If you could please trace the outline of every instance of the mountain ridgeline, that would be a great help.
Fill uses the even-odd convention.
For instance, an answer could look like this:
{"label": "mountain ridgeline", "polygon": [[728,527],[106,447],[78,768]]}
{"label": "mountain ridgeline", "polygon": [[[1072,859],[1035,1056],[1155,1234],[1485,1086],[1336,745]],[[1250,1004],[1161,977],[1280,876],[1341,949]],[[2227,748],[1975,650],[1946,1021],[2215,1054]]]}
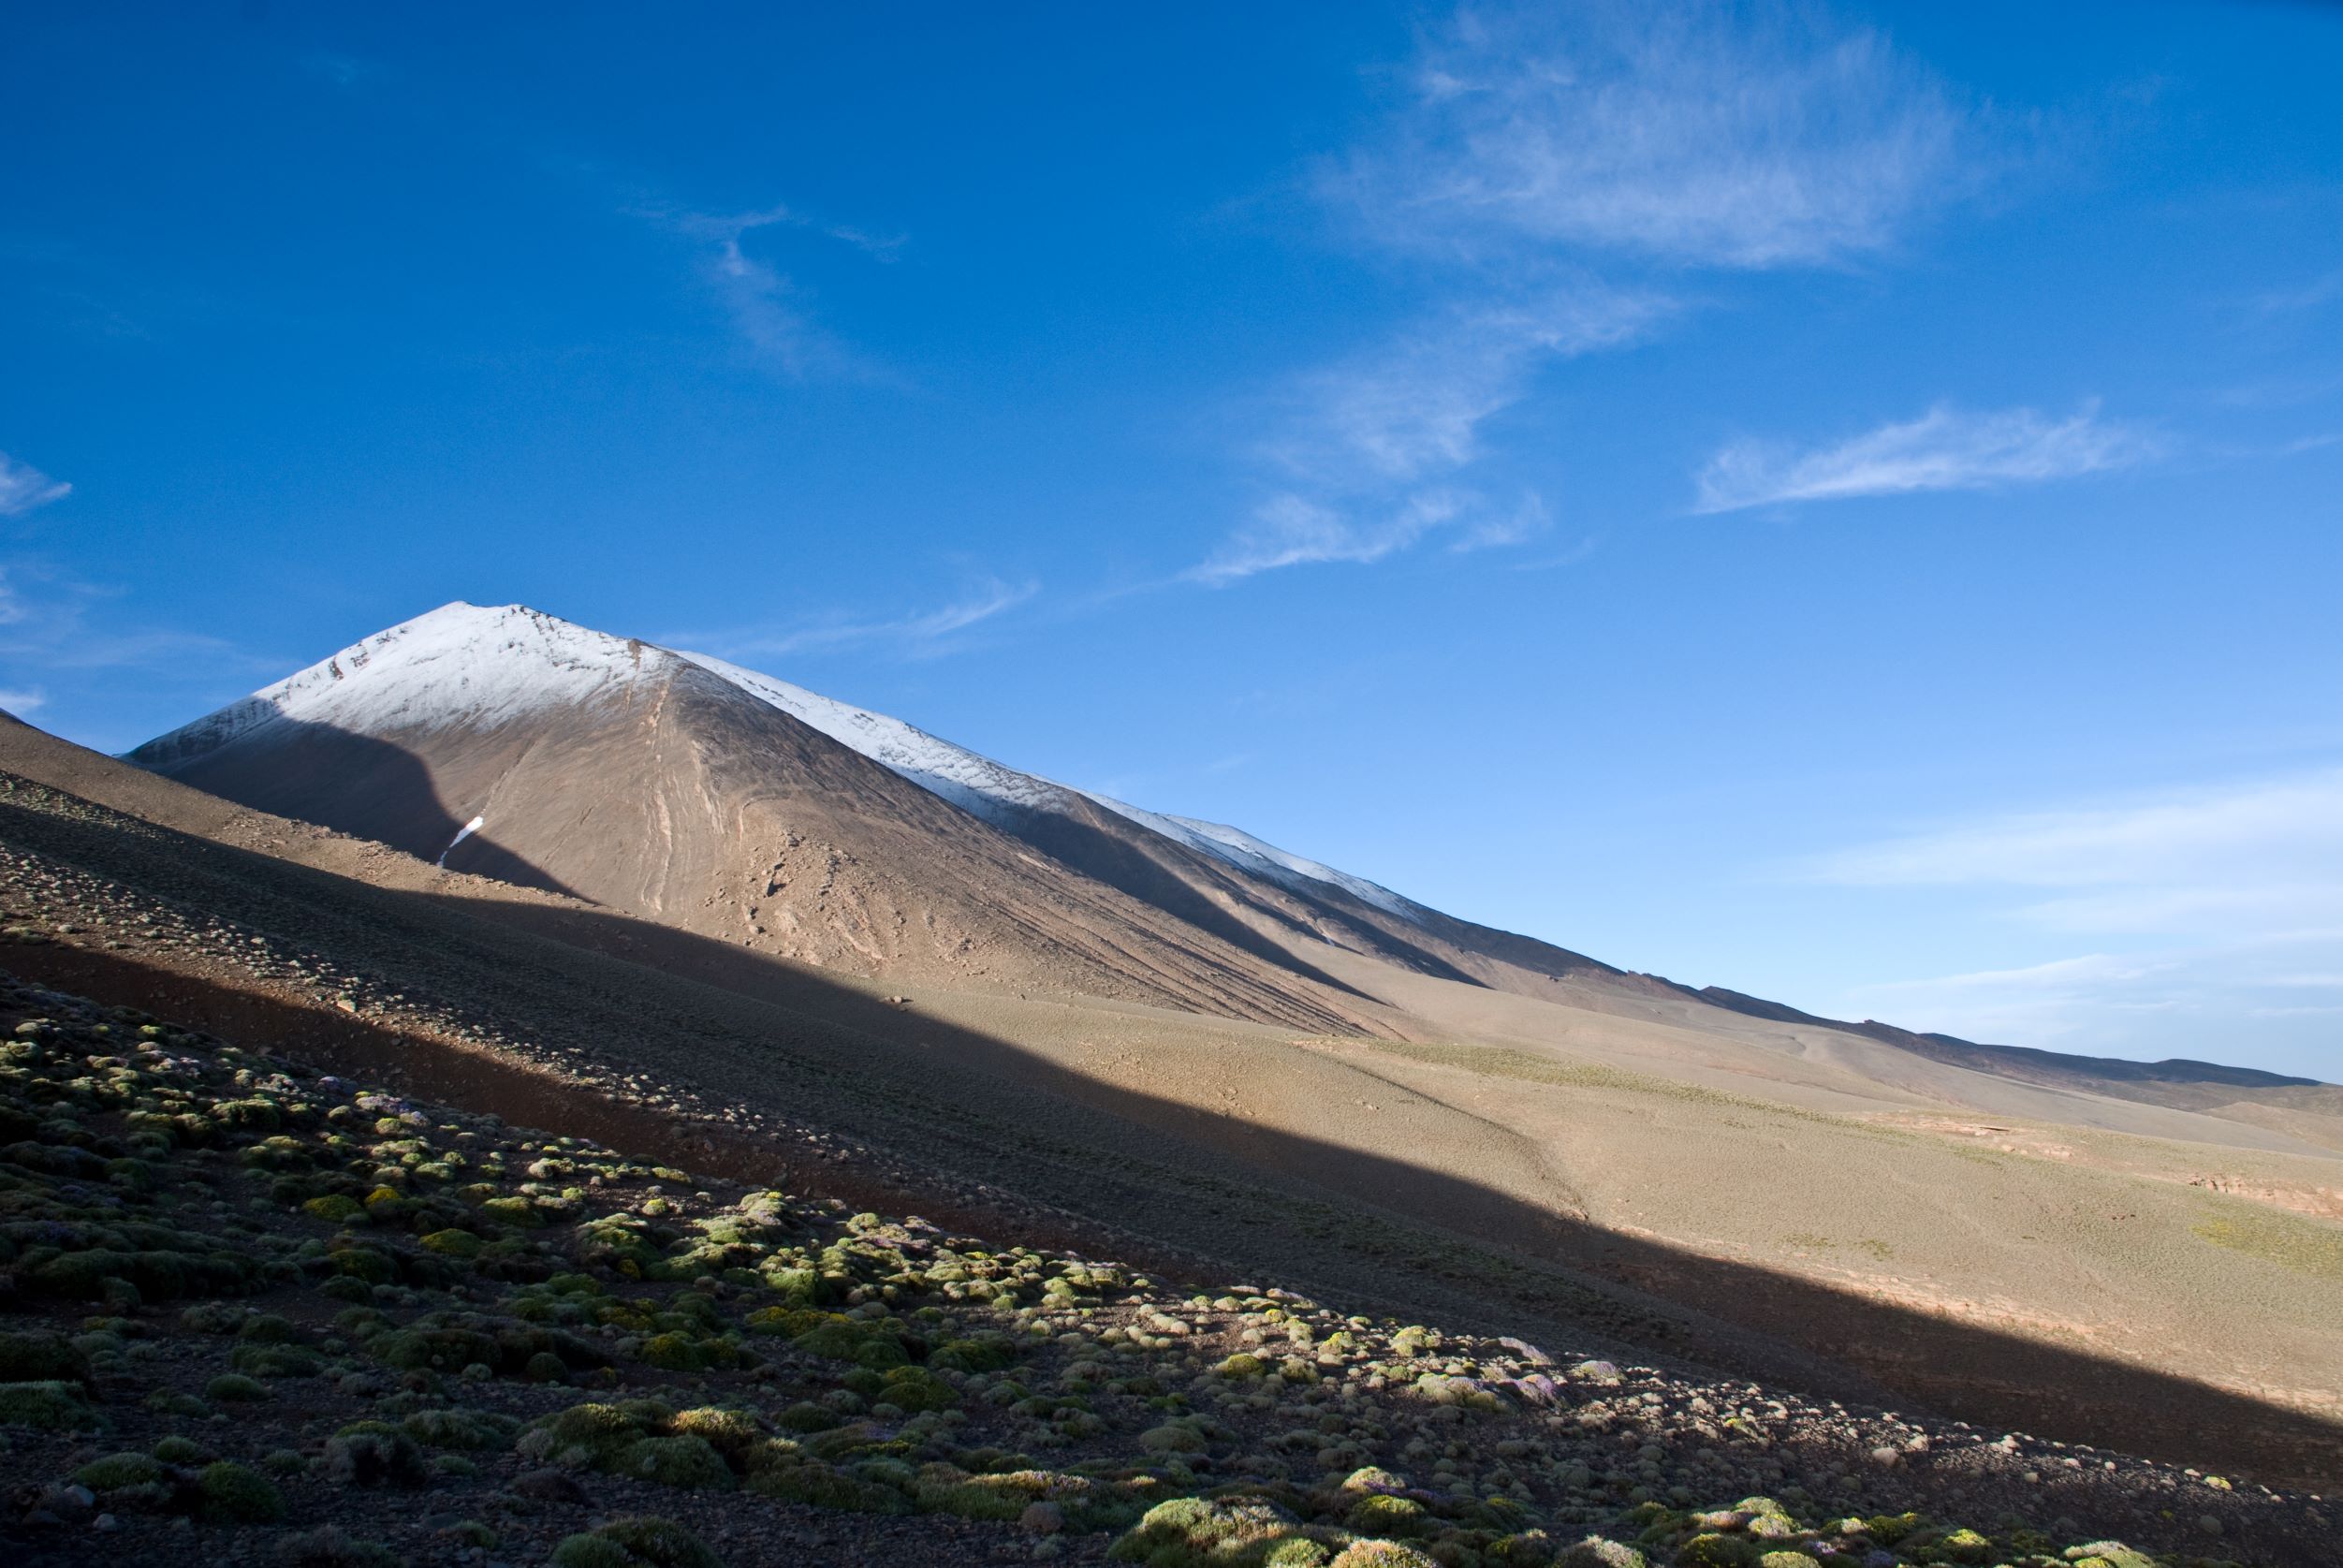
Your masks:
{"label": "mountain ridgeline", "polygon": [[1721,1020],[1735,1016],[1873,1039],[1916,1058],[2029,1085],[2201,1111],[2246,1099],[2325,1116],[2343,1114],[2343,1089],[2204,1062],[2141,1064],[1988,1046],[1874,1023],[1840,1023],[1717,987],[1698,990],[1453,916],[1225,826],[1164,814],[1024,773],[913,727],[724,661],[594,631],[529,608],[451,604],[388,629],[127,755],[138,765],[243,805],[380,842],[455,870],[569,895],[707,937],[859,975],[992,991],[1085,996],[1322,1033],[1406,1037],[1425,1032],[1392,977],[1420,977],[1604,1011]]}

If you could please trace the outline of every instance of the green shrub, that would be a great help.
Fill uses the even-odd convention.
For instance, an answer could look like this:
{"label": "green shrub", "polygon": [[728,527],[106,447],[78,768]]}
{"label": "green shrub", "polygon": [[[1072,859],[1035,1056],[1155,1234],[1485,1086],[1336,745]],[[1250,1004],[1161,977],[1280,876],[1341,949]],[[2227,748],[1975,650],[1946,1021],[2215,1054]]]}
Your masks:
{"label": "green shrub", "polygon": [[1345,1527],[1361,1535],[1408,1537],[1422,1533],[1426,1524],[1426,1510],[1422,1504],[1407,1498],[1377,1493],[1363,1498],[1350,1509],[1344,1519]]}
{"label": "green shrub", "polygon": [[702,1407],[680,1412],[669,1425],[672,1432],[702,1438],[729,1460],[738,1461],[760,1443],[763,1436],[757,1418],[751,1412],[715,1407]]}
{"label": "green shrub", "polygon": [[74,1481],[95,1492],[109,1492],[127,1487],[157,1483],[165,1479],[165,1467],[160,1461],[145,1454],[124,1452],[109,1456],[83,1465],[73,1473]]}
{"label": "green shrub", "polygon": [[1151,1568],[1186,1568],[1186,1564],[1258,1560],[1282,1540],[1303,1534],[1298,1523],[1268,1499],[1248,1496],[1223,1498],[1176,1498],[1155,1505],[1113,1547],[1108,1556],[1117,1561],[1148,1562]]}
{"label": "green shrub", "polygon": [[1647,1568],[1647,1561],[1644,1553],[1634,1547],[1599,1536],[1590,1535],[1568,1547],[1558,1561],[1558,1568]]}
{"label": "green shrub", "polygon": [[443,1409],[417,1412],[405,1417],[400,1428],[417,1443],[429,1447],[465,1450],[500,1449],[507,1445],[519,1424],[515,1418],[490,1412],[466,1409]]}
{"label": "green shrub", "polygon": [[795,1346],[806,1353],[882,1370],[906,1364],[910,1357],[896,1334],[876,1325],[843,1317],[831,1317],[794,1338]]}
{"label": "green shrub", "polygon": [[555,1546],[548,1561],[551,1568],[640,1568],[640,1561],[616,1542],[595,1533],[582,1532],[566,1536]]}
{"label": "green shrub", "polygon": [[51,1382],[86,1383],[89,1372],[88,1357],[61,1334],[40,1331],[0,1333],[0,1383],[31,1382]]}
{"label": "green shrub", "polygon": [[213,1378],[206,1385],[205,1398],[215,1402],[256,1402],[270,1399],[271,1394],[267,1387],[251,1376],[241,1373],[227,1373]]}
{"label": "green shrub", "polygon": [[284,1517],[286,1503],[275,1486],[258,1473],[241,1465],[221,1460],[206,1467],[199,1477],[200,1511],[206,1520],[227,1523],[270,1523]]}
{"label": "green shrub", "polygon": [[0,1424],[22,1426],[41,1430],[92,1429],[100,1425],[99,1417],[83,1402],[77,1385],[58,1380],[37,1380],[0,1384]]}
{"label": "green shrub", "polygon": [[300,1344],[264,1343],[238,1344],[231,1354],[230,1362],[236,1370],[256,1376],[302,1378],[317,1375],[324,1366],[323,1357],[316,1352]]}
{"label": "green shrub", "polygon": [[1327,1568],[1442,1568],[1440,1561],[1412,1547],[1383,1540],[1368,1540],[1354,1543],[1333,1559]]}
{"label": "green shrub", "polygon": [[951,1385],[924,1368],[906,1366],[892,1370],[885,1374],[876,1397],[910,1414],[946,1409],[958,1404],[959,1395]]}
{"label": "green shrub", "polygon": [[415,1326],[380,1333],[367,1341],[367,1352],[391,1368],[403,1370],[457,1370],[473,1364],[497,1365],[501,1358],[499,1343],[490,1334],[462,1328]]}
{"label": "green shrub", "polygon": [[813,1506],[851,1512],[888,1515],[909,1512],[910,1502],[901,1491],[850,1475],[821,1462],[808,1461],[786,1467],[760,1471],[749,1481],[749,1489],[758,1494]]}
{"label": "green shrub", "polygon": [[324,1456],[328,1473],[339,1484],[367,1486],[385,1484],[418,1486],[429,1480],[429,1469],[416,1442],[405,1432],[382,1421],[367,1421],[349,1424],[326,1442]]}
{"label": "green shrub", "polygon": [[1711,1531],[1694,1535],[1677,1549],[1677,1560],[1682,1568],[1744,1568],[1754,1554],[1749,1542],[1738,1536]]}
{"label": "green shrub", "polygon": [[1003,1337],[994,1334],[948,1341],[929,1356],[928,1365],[935,1370],[955,1370],[966,1373],[986,1373],[1003,1370],[1014,1364],[1018,1355],[1015,1346]]}
{"label": "green shrub", "polygon": [[627,1447],[646,1434],[644,1425],[621,1407],[605,1403],[585,1403],[537,1418],[531,1429],[549,1433],[549,1454],[566,1462],[584,1462],[595,1468],[608,1468]]}
{"label": "green shrub", "polygon": [[614,1473],[684,1489],[731,1489],[738,1483],[723,1458],[706,1439],[691,1435],[646,1437],[628,1446],[610,1468]]}
{"label": "green shrub", "polygon": [[639,1356],[646,1364],[663,1370],[690,1371],[700,1370],[708,1363],[698,1341],[683,1332],[670,1332],[652,1336],[641,1344]]}
{"label": "green shrub", "polygon": [[776,1424],[789,1430],[808,1433],[827,1430],[841,1425],[842,1417],[822,1405],[807,1401],[798,1401],[783,1409],[775,1418]]}
{"label": "green shrub", "polygon": [[379,1543],[351,1538],[342,1528],[329,1524],[283,1539],[277,1547],[280,1561],[296,1568],[401,1568],[403,1560]]}
{"label": "green shrub", "polygon": [[1955,1564],[1981,1564],[1991,1561],[1996,1557],[1992,1541],[1976,1531],[1966,1528],[1956,1528],[1946,1532],[1926,1547],[1926,1554],[1932,1561]]}
{"label": "green shrub", "polygon": [[616,1519],[590,1532],[568,1536],[556,1546],[551,1561],[559,1568],[724,1568],[720,1559],[684,1527],[659,1517],[640,1517]]}

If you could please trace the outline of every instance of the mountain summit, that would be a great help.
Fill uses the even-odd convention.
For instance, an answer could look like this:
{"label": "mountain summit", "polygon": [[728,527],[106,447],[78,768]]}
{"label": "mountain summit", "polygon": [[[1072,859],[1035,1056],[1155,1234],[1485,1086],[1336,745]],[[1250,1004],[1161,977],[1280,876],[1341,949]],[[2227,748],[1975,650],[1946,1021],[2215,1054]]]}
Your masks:
{"label": "mountain summit", "polygon": [[905,724],[715,658],[602,633],[523,607],[453,603],[390,628],[129,754],[129,761],[246,806],[383,842],[447,869],[570,894],[619,914],[837,970],[968,990],[1101,998],[1308,1031],[1433,1039],[1496,1035],[1544,1046],[1597,1015],[1662,1033],[1658,1061],[1751,1075],[1854,1073],[1955,1103],[2022,1110],[2008,1087],[2226,1115],[2247,1101],[2248,1121],[2337,1112],[2334,1088],[2193,1062],[2140,1064],[2017,1049],[1819,1018],[1717,987],[1699,991],[1438,912],[1366,879],[1284,851],[1237,828],[1155,812],[1022,772]]}
{"label": "mountain summit", "polygon": [[1121,998],[1278,1024],[1387,1033],[1384,1006],[1319,961],[1328,947],[1446,978],[1530,991],[1568,975],[1647,984],[1572,953],[1443,916],[1368,881],[1281,850],[1236,828],[1158,813],[1017,771],[906,725],[725,662],[592,630],[524,607],[451,604],[388,629],[128,754],[131,761],[245,805],[374,839],[453,869],[571,894],[629,914],[855,973]]}

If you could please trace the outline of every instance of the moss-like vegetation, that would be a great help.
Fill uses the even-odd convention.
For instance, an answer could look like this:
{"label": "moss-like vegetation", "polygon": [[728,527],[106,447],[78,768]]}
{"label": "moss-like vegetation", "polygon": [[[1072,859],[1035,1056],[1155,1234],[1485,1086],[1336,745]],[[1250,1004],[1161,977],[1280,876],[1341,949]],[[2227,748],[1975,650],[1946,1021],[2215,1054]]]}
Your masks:
{"label": "moss-like vegetation", "polygon": [[559,1568],[724,1568],[720,1559],[685,1528],[663,1518],[641,1517],[617,1519],[595,1530],[566,1537],[556,1546],[550,1561]]}
{"label": "moss-like vegetation", "polygon": [[[147,1527],[160,1515],[260,1530],[284,1517],[273,1475],[302,1500],[331,1487],[430,1489],[432,1512],[493,1520],[443,1531],[437,1547],[553,1561],[577,1568],[688,1568],[706,1548],[655,1519],[577,1531],[587,1514],[562,1493],[722,1492],[727,1511],[782,1502],[896,1517],[889,1531],[917,1532],[923,1514],[1046,1556],[1065,1549],[1162,1568],[1815,1568],[1887,1552],[1901,1565],[2179,1568],[2108,1540],[2061,1547],[2048,1533],[1908,1514],[1916,1483],[1875,1484],[1860,1463],[1776,1488],[1797,1473],[1757,1391],[1735,1387],[1697,1413],[1652,1369],[1352,1315],[1258,1284],[1179,1294],[1113,1264],[948,1234],[931,1225],[771,1192],[699,1193],[682,1173],[315,1076],[166,1025],[103,1016],[46,997],[34,1032],[1,1042],[0,1252],[26,1315],[0,1336],[0,1420],[55,1458],[51,1482],[87,1487],[116,1517]],[[266,1559],[345,1568],[385,1557],[313,1517],[272,1535]],[[2246,1507],[2252,1500],[2207,1478],[2189,1483],[2192,1509]],[[1698,1419],[1706,1471],[1660,1444]],[[153,1440],[166,1420],[207,1435]]]}
{"label": "moss-like vegetation", "polygon": [[82,1399],[79,1385],[53,1379],[0,1384],[0,1425],[20,1426],[40,1430],[93,1429],[103,1424],[98,1416]]}
{"label": "moss-like vegetation", "polygon": [[242,1465],[220,1460],[204,1468],[198,1482],[203,1517],[213,1522],[250,1524],[273,1522],[284,1517],[286,1511],[284,1496],[267,1478]]}

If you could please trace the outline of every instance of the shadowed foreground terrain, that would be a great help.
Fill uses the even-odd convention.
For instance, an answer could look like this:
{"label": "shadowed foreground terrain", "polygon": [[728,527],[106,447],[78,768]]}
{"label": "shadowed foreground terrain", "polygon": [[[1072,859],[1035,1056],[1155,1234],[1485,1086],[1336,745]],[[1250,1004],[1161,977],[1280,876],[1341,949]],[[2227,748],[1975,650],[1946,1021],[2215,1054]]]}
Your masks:
{"label": "shadowed foreground terrain", "polygon": [[[1109,1241],[1125,1256],[1208,1261],[1457,1326],[1656,1348],[1836,1397],[1882,1404],[1919,1399],[1975,1421],[2210,1465],[2276,1483],[2317,1484],[2338,1471],[2336,1429],[2316,1416],[2048,1341],[2028,1338],[1583,1219],[1563,1185],[1534,1201],[1388,1149],[1328,1140],[1147,1093],[817,974],[608,913],[428,872],[448,893],[400,892],[160,828],[26,783],[0,803],[22,931],[52,939],[19,948],[20,963],[53,981],[284,1045],[336,1067],[392,1072],[442,1097],[568,1132],[659,1140],[638,1144],[729,1170],[1032,1236]],[[1125,1020],[1163,1050],[1173,1049],[1176,1019],[1142,1014]],[[1896,1163],[1919,1162],[1936,1143],[1917,1138],[1887,1146]],[[338,840],[329,846],[360,857],[388,853]],[[1483,1144],[1501,1145],[1501,1129],[1475,1121]]]}
{"label": "shadowed foreground terrain", "polygon": [[783,1561],[1098,1561],[1328,1568],[1867,1563],[2299,1564],[2329,1561],[2330,1524],[2311,1500],[2063,1445],[1866,1412],[1666,1366],[1393,1320],[1255,1279],[1152,1277],[1125,1263],[954,1233],[931,1223],[710,1179],[572,1136],[549,1136],[246,1049],[131,1009],[101,1007],[0,976],[0,1224],[15,1308],[0,1341],[0,1409],[20,1509],[0,1532],[21,1561],[114,1562],[158,1552],[295,1563],[549,1561],[565,1568],[692,1568]]}

